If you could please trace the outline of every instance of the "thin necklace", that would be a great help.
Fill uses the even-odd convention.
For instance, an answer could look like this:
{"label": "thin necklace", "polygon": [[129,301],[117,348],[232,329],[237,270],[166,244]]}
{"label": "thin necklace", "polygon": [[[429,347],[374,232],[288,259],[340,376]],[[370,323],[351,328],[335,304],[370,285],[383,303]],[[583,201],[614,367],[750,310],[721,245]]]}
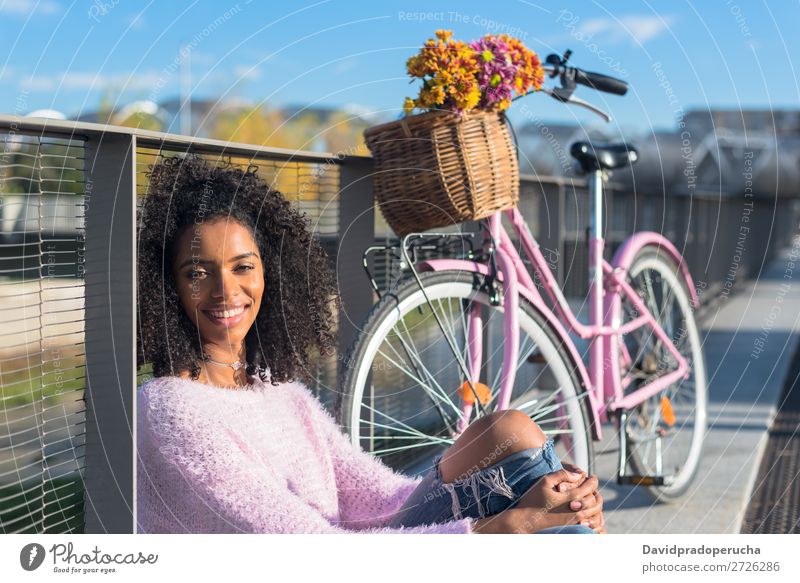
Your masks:
{"label": "thin necklace", "polygon": [[[223,387],[215,384],[210,381],[206,383],[217,388],[225,390],[246,391],[250,390],[253,386],[251,384],[247,383],[243,385],[239,385],[232,387]],[[218,364],[228,366],[233,366],[226,363],[222,363],[214,362],[214,364]],[[234,369],[235,371],[241,368],[241,363],[238,362],[233,364],[239,364],[240,366]],[[233,382],[237,382],[236,380]]]}
{"label": "thin necklace", "polygon": [[205,360],[213,364],[221,366],[227,366],[232,368],[236,372],[246,364],[242,361],[238,360],[232,363],[227,363],[216,361],[208,356],[206,355]]}

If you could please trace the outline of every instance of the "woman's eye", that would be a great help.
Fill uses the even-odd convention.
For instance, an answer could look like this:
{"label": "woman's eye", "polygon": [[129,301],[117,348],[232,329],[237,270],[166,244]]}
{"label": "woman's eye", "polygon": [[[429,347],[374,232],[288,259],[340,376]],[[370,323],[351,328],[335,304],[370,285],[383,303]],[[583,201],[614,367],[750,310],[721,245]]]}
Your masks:
{"label": "woman's eye", "polygon": [[202,278],[206,276],[206,272],[202,271],[193,270],[189,272],[189,277],[192,279],[197,279]]}
{"label": "woman's eye", "polygon": [[254,266],[245,264],[246,265],[243,265],[237,266],[236,270],[239,271],[249,271],[254,269]]}

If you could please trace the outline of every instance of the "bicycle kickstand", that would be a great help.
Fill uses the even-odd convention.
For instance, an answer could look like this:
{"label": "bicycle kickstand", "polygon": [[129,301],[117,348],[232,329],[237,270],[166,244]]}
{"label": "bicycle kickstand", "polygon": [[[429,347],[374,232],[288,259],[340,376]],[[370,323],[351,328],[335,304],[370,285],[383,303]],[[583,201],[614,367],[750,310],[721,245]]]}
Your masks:
{"label": "bicycle kickstand", "polygon": [[627,427],[628,417],[628,412],[623,410],[617,415],[619,422],[619,453],[617,479],[617,484],[622,485],[661,486],[665,484],[662,465],[661,444],[661,436],[654,437],[656,450],[656,475],[652,476],[628,473],[628,467],[630,455],[629,448]]}

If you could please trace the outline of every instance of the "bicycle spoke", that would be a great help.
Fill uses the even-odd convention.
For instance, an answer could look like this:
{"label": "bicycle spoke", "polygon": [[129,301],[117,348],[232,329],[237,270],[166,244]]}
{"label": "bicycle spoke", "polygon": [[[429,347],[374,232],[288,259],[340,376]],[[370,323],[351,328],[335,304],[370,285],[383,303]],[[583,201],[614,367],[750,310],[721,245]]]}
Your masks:
{"label": "bicycle spoke", "polygon": [[[460,352],[462,361],[469,371],[469,340],[467,319],[465,316],[469,311],[469,306],[465,309],[462,301],[451,301],[450,304],[456,304],[459,314],[459,319],[462,325],[461,329],[463,333],[463,347]],[[455,345],[457,346],[458,332],[457,334],[455,318],[447,318],[450,323],[448,327]],[[458,370],[459,376],[459,388],[467,380],[464,372],[459,366]],[[452,308],[449,312],[452,316]],[[441,304],[441,300],[437,300]]]}
{"label": "bicycle spoke", "polygon": [[[527,360],[533,353],[537,347],[536,343],[528,337],[526,336],[523,343],[520,344],[517,364],[515,370],[515,377],[517,376],[520,370]],[[499,393],[499,387],[502,371],[502,366],[499,366],[497,371],[490,387],[494,388],[493,395],[493,400]],[[530,349],[525,348],[525,345],[529,340],[531,345]]]}
{"label": "bicycle spoke", "polygon": [[655,319],[658,320],[659,312],[654,292],[651,274],[649,270],[645,270],[644,281],[645,279],[647,306]]}
{"label": "bicycle spoke", "polygon": [[[411,450],[416,448],[425,447],[429,447],[432,445],[427,443],[420,444],[412,444],[410,445],[384,449],[372,453],[377,456],[382,457],[394,453]],[[449,443],[452,444],[452,441]]]}
{"label": "bicycle spoke", "polygon": [[[427,440],[431,441],[432,437],[427,435],[419,436],[405,436],[390,435],[386,436],[382,436],[377,439],[382,440]],[[377,426],[393,429],[393,426],[374,424]],[[435,440],[438,442],[444,443],[446,442],[445,438],[440,440]],[[362,436],[362,438],[369,438],[369,436]]]}
{"label": "bicycle spoke", "polygon": [[[401,319],[406,332],[411,349],[409,357],[413,354],[418,365],[422,368],[429,379],[438,389],[440,397],[443,401],[446,401],[451,408],[456,412],[457,419],[461,417],[461,411],[449,396],[439,382],[435,380],[435,375],[431,373],[420,357],[420,354],[416,347],[413,340],[413,336],[405,323],[405,321]],[[451,430],[454,429],[449,418],[444,412],[439,410],[444,422],[449,426]]]}
{"label": "bicycle spoke", "polygon": [[[430,439],[430,436],[414,430],[405,430],[404,428],[375,422],[376,421],[370,421],[368,426],[386,429],[405,434],[402,436],[381,436],[377,439]],[[364,439],[370,439],[371,435],[361,435],[360,437]]]}
{"label": "bicycle spoke", "polygon": [[570,419],[569,415],[560,415],[562,416],[550,417],[546,419],[537,420],[537,424],[540,426],[552,423],[557,423],[561,421],[569,420]]}
{"label": "bicycle spoke", "polygon": [[669,338],[674,341],[674,314],[673,316],[674,300],[675,296],[671,289],[669,289],[666,280],[662,279],[662,297],[667,297],[663,302],[663,312],[662,327]]}
{"label": "bicycle spoke", "polygon": [[[407,342],[404,342],[404,348],[408,355],[410,360],[415,360],[412,364],[416,369],[418,365],[432,384],[435,384],[441,396],[445,400],[450,401],[443,387],[437,381],[434,374],[427,367],[419,356],[420,354],[413,340],[413,337],[404,321],[401,320],[408,336]],[[397,334],[399,339],[402,341],[402,335],[398,330]],[[407,350],[409,346],[412,350]]]}
{"label": "bicycle spoke", "polygon": [[562,389],[563,388],[559,387],[551,393],[547,398],[542,401],[542,405],[545,405],[549,403],[556,398],[558,394]]}
{"label": "bicycle spoke", "polygon": [[574,433],[574,430],[570,429],[566,430],[552,429],[554,430],[546,430],[542,429],[543,433],[546,433],[544,434],[549,436],[558,435],[570,435]]}
{"label": "bicycle spoke", "polygon": [[[441,317],[442,324],[445,326],[450,333],[450,337],[453,341],[453,344],[457,346],[457,336],[456,331],[453,325],[452,318],[452,308],[448,306],[452,303],[448,301],[447,317]],[[444,313],[444,308],[442,305],[442,299],[438,299],[434,300],[439,304],[439,306]],[[462,358],[465,356],[462,352]]]}
{"label": "bicycle spoke", "polygon": [[[446,438],[442,438],[435,436],[431,436],[422,432],[395,418],[366,404],[361,404],[367,409],[378,414],[395,423],[405,430],[408,433],[421,436],[426,438],[440,440],[446,440]],[[397,431],[403,431],[400,429],[394,428],[390,426],[384,426]],[[379,426],[381,425],[373,421],[371,424],[375,426]]]}
{"label": "bicycle spoke", "polygon": [[[382,355],[387,360],[401,371],[405,372],[408,377],[417,382],[422,389],[430,396],[432,400],[436,400],[448,403],[460,417],[460,410],[456,408],[450,399],[439,393],[430,385],[424,382],[424,381],[380,350],[377,352]],[[437,387],[441,392],[441,386],[440,388],[437,383]]]}
{"label": "bicycle spoke", "polygon": [[[531,416],[533,420],[537,420],[543,415],[545,415],[550,412],[558,409],[564,406],[564,402],[558,403],[541,409],[537,409],[534,414]],[[578,396],[573,399],[577,402],[582,396]]]}
{"label": "bicycle spoke", "polygon": [[[379,353],[399,370],[405,373],[408,377],[417,382],[419,386],[428,396],[442,416],[445,423],[449,425],[449,420],[439,406],[438,402],[445,402],[449,404],[453,407],[452,402],[447,396],[440,393],[442,389],[437,383],[435,387],[424,381],[386,354],[379,350]],[[460,416],[460,411],[455,409],[456,413]],[[394,350],[394,348],[389,346]]]}
{"label": "bicycle spoke", "polygon": [[470,348],[470,324],[469,326],[471,310],[473,309],[472,302],[466,302],[465,306],[462,300],[462,308],[460,311],[462,328],[464,335],[464,361],[466,364],[469,371],[472,359],[472,354]]}

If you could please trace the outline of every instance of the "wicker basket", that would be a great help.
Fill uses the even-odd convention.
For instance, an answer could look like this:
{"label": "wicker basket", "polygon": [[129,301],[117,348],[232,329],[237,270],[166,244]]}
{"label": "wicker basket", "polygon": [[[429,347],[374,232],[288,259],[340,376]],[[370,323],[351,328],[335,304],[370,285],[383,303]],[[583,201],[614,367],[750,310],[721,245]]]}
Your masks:
{"label": "wicker basket", "polygon": [[519,173],[516,152],[504,114],[480,112],[466,114],[461,117],[451,113],[438,111],[413,116],[367,129],[364,134],[366,143],[374,157],[374,185],[376,198],[385,219],[399,237],[411,232],[444,227],[468,220],[477,220],[516,205],[519,198]]}

